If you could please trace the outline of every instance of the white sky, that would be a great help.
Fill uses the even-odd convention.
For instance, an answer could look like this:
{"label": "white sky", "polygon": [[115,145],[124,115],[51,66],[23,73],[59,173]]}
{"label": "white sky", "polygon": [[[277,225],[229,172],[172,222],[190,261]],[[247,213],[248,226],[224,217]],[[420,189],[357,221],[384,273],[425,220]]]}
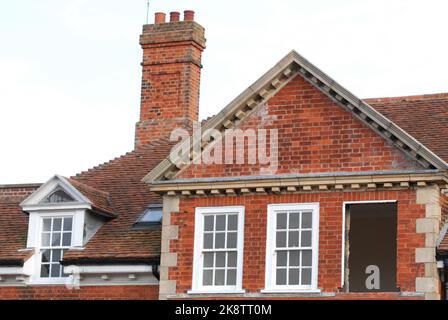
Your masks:
{"label": "white sky", "polygon": [[[141,71],[141,52],[138,42],[141,26],[146,21],[146,0],[121,1],[117,0],[17,0],[0,2],[0,183],[44,182],[56,173],[68,176],[118,156],[132,149],[135,123],[138,119]],[[200,114],[202,118],[217,112],[293,48],[361,98],[443,92],[448,92],[448,43],[446,33],[448,29],[448,0],[276,0],[201,0],[151,0],[150,23],[154,12],[191,9],[196,11],[196,20],[206,28],[207,48],[203,56],[203,65]]]}

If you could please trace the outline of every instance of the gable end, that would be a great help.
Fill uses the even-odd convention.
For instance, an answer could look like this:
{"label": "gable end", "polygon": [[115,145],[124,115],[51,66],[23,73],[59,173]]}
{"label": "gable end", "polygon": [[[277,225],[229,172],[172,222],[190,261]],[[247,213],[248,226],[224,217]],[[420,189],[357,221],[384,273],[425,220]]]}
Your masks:
{"label": "gable end", "polygon": [[[292,51],[264,75],[235,99],[219,113],[206,122],[202,128],[203,132],[209,129],[215,129],[221,131],[234,127],[239,122],[246,118],[254,109],[268,100],[279,91],[297,75],[301,75],[304,79],[312,84],[340,106],[347,110],[363,123],[404,153],[414,159],[426,169],[435,169],[444,170],[448,169],[448,164],[418,141],[394,123],[388,119],[362,100],[358,98],[296,52]],[[165,159],[143,178],[144,182],[171,180],[186,166],[182,163],[172,163],[169,157]],[[204,137],[199,146],[195,145],[189,147],[190,153],[188,157],[192,160],[199,156],[193,150],[203,150],[212,140],[208,137]],[[172,151],[178,155],[185,145],[181,144]]]}

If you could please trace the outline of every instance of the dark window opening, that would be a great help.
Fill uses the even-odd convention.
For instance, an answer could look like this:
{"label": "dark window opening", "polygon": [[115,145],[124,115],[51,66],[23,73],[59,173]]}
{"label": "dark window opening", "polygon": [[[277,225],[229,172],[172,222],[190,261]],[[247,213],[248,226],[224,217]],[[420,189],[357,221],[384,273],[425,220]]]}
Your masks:
{"label": "dark window opening", "polygon": [[344,287],[346,292],[395,292],[399,291],[396,284],[397,256],[397,203],[369,203],[367,204],[349,204],[346,206],[345,229],[345,272]]}

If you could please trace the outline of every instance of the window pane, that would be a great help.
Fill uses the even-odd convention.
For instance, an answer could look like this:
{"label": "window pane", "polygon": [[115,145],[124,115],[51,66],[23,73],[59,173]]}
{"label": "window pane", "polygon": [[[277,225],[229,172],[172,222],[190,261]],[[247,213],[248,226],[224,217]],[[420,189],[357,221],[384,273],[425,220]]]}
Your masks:
{"label": "window pane", "polygon": [[51,231],[51,219],[43,219],[43,231]]}
{"label": "window pane", "polygon": [[206,269],[207,268],[213,267],[214,261],[214,253],[204,253],[204,261],[203,265]]}
{"label": "window pane", "polygon": [[220,249],[225,248],[225,233],[216,233],[215,236],[215,247],[216,249]]}
{"label": "window pane", "polygon": [[41,274],[40,276],[44,278],[49,277],[49,267],[51,267],[47,264],[43,264],[42,266],[41,264]]}
{"label": "window pane", "polygon": [[50,262],[50,258],[51,252],[50,250],[46,250],[42,252],[42,260],[41,262],[43,263]]}
{"label": "window pane", "polygon": [[299,285],[299,275],[300,269],[289,269],[289,285]]}
{"label": "window pane", "polygon": [[228,216],[228,225],[227,230],[237,230],[238,224],[238,216],[233,214]]}
{"label": "window pane", "polygon": [[302,266],[311,266],[312,264],[312,251],[310,250],[304,250],[306,251],[302,251]]}
{"label": "window pane", "polygon": [[227,234],[227,248],[237,248],[237,232],[232,232]]}
{"label": "window pane", "polygon": [[225,285],[224,279],[225,275],[225,270],[216,270],[215,273],[215,285],[220,286]]}
{"label": "window pane", "polygon": [[299,245],[299,232],[297,231],[291,231],[289,232],[288,245],[290,247],[298,247]]}
{"label": "window pane", "polygon": [[50,238],[51,234],[49,233],[43,233],[42,236],[42,246],[46,247],[50,246]]}
{"label": "window pane", "polygon": [[61,234],[59,233],[53,233],[52,236],[52,240],[51,245],[54,246],[60,246],[61,244]]}
{"label": "window pane", "polygon": [[311,285],[311,269],[307,268],[308,269],[302,269],[302,280],[301,278],[302,285]]}
{"label": "window pane", "polygon": [[312,226],[312,213],[308,212],[306,212],[302,214],[302,228],[311,228]]}
{"label": "window pane", "polygon": [[289,254],[289,266],[299,266],[300,264],[300,252],[298,251],[290,251]]}
{"label": "window pane", "polygon": [[289,214],[289,229],[296,229],[300,228],[299,219],[300,221],[300,213],[298,212],[293,212]]}
{"label": "window pane", "polygon": [[226,258],[226,253],[224,252],[217,252],[216,255],[216,263],[215,267],[224,267],[226,266],[225,262]]}
{"label": "window pane", "polygon": [[58,264],[61,259],[62,250],[52,250],[52,262],[57,262]]}
{"label": "window pane", "polygon": [[52,264],[51,267],[51,277],[60,277],[61,265],[59,264]]}
{"label": "window pane", "polygon": [[62,227],[62,218],[57,218],[53,219],[53,231],[61,231]]}
{"label": "window pane", "polygon": [[232,286],[236,285],[236,269],[232,269],[227,271],[227,285]]}
{"label": "window pane", "polygon": [[286,266],[287,264],[287,251],[278,251],[277,254],[277,266]]}
{"label": "window pane", "polygon": [[277,232],[276,235],[277,233],[276,241],[276,245],[278,248],[282,248],[286,247],[286,232]]}
{"label": "window pane", "polygon": [[204,231],[213,231],[214,229],[214,216],[205,216],[204,219]]}
{"label": "window pane", "polygon": [[216,230],[219,231],[224,231],[226,227],[226,215],[219,215],[217,216],[216,217]]}
{"label": "window pane", "polygon": [[203,275],[203,285],[206,286],[212,285],[213,279],[213,270],[204,270]]}
{"label": "window pane", "polygon": [[213,247],[213,233],[206,233],[208,234],[204,234],[204,243],[203,245],[204,249],[212,249]]}
{"label": "window pane", "polygon": [[301,238],[301,246],[304,247],[310,247],[311,245],[311,231],[302,231]]}
{"label": "window pane", "polygon": [[279,285],[286,285],[286,269],[277,269],[276,272],[276,284]]}
{"label": "window pane", "polygon": [[237,252],[228,252],[227,261],[227,267],[237,267]]}
{"label": "window pane", "polygon": [[287,218],[287,214],[285,213],[278,213],[277,216],[277,229],[286,229]]}
{"label": "window pane", "polygon": [[66,231],[72,231],[72,218],[66,218],[64,219],[64,223],[63,230]]}
{"label": "window pane", "polygon": [[68,232],[63,233],[63,238],[62,245],[65,246],[70,246],[71,244],[71,238],[72,234],[70,232]]}

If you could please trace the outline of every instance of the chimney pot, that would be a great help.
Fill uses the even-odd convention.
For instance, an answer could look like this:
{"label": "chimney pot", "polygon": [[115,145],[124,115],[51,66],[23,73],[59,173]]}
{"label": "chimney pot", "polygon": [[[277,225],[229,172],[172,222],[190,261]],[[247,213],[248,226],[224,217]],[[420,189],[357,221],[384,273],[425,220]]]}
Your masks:
{"label": "chimney pot", "polygon": [[195,12],[191,10],[187,10],[185,11],[184,12],[184,21],[194,21],[194,18]]}
{"label": "chimney pot", "polygon": [[170,22],[176,22],[180,21],[180,13],[178,12],[171,12],[170,15]]}
{"label": "chimney pot", "polygon": [[165,23],[166,14],[161,12],[157,12],[156,14],[155,12],[155,24],[158,24]]}

